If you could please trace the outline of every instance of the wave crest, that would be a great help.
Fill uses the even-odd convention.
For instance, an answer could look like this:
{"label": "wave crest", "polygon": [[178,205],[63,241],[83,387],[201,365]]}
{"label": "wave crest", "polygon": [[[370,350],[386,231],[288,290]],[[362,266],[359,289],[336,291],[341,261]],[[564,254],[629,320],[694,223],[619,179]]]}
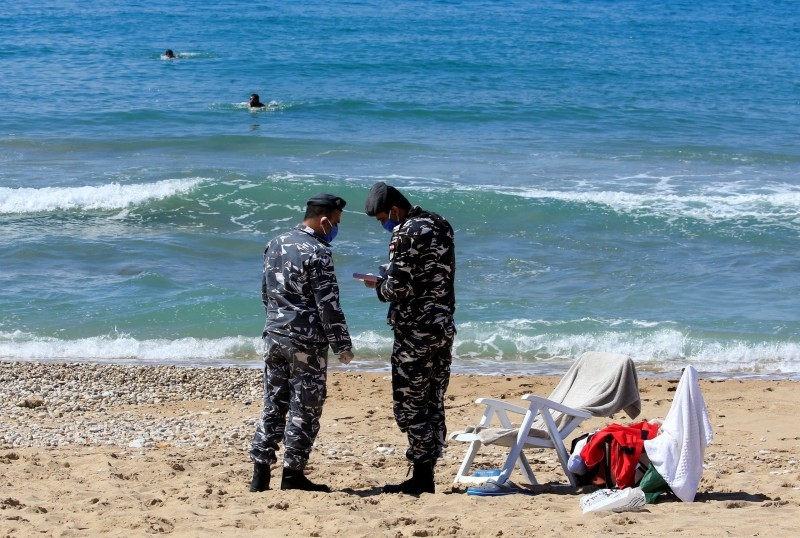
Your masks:
{"label": "wave crest", "polygon": [[22,214],[77,210],[118,210],[155,200],[161,200],[173,196],[188,193],[204,182],[204,178],[179,178],[139,184],[123,185],[116,183],[94,186],[29,188],[0,188],[0,214]]}

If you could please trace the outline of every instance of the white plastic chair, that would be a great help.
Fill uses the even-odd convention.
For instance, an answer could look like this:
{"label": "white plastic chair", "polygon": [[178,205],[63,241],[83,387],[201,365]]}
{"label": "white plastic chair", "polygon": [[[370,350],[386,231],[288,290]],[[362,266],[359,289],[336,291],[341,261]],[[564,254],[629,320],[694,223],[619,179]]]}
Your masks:
{"label": "white plastic chair", "polygon": [[[477,398],[476,403],[486,407],[478,424],[465,430],[452,433],[449,439],[470,443],[453,483],[479,484],[491,479],[500,484],[507,482],[516,466],[530,484],[538,484],[524,451],[530,448],[555,450],[562,468],[572,486],[576,486],[576,479],[568,468],[567,438],[583,421],[594,416],[607,417],[623,409],[631,419],[637,417],[641,408],[636,370],[632,359],[625,355],[594,352],[586,352],[575,361],[548,398],[528,394],[522,395],[523,405],[518,405],[494,398]],[[468,474],[481,447],[488,444],[507,447],[509,451],[499,476],[489,476],[485,473]]]}

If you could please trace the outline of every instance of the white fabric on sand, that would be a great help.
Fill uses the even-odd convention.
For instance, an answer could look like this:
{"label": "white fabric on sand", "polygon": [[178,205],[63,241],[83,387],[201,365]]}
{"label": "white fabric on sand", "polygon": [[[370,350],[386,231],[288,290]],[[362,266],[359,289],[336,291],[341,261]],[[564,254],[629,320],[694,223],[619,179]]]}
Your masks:
{"label": "white fabric on sand", "polygon": [[705,449],[713,439],[713,434],[707,413],[706,405],[698,384],[696,370],[691,366],[687,366],[680,380],[670,409],[660,429],[659,435],[653,439],[644,441],[644,448],[651,462],[678,498],[685,502],[693,501],[702,476]]}

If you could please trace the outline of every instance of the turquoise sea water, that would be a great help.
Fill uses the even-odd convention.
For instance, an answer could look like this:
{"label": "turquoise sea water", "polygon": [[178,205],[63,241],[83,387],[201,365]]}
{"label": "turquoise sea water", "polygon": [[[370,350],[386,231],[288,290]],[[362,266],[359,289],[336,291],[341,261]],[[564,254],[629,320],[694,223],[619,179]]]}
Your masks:
{"label": "turquoise sea water", "polygon": [[[800,13],[795,2],[588,2],[309,2],[259,6],[243,2],[24,1],[5,6],[0,18],[0,103],[0,360],[85,360],[122,363],[261,366],[259,337],[264,315],[260,300],[261,253],[266,239],[300,221],[306,198],[325,190],[349,201],[334,248],[344,307],[356,345],[355,370],[387,369],[391,340],[382,305],[350,273],[372,271],[386,258],[389,235],[362,212],[367,189],[377,179],[395,184],[414,202],[447,216],[457,230],[457,310],[456,372],[556,374],[586,349],[630,353],[643,374],[672,372],[689,363],[708,375],[800,377]],[[254,113],[244,105],[253,91],[271,106]],[[161,57],[167,47],[179,54],[177,61]]]}

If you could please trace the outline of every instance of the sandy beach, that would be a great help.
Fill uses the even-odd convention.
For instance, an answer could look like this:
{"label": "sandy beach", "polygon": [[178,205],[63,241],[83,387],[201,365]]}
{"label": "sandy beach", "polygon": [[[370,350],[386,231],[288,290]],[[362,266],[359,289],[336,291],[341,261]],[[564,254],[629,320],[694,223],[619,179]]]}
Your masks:
{"label": "sandy beach", "polygon": [[[490,498],[467,495],[464,488],[451,485],[466,446],[453,442],[436,470],[436,493],[414,496],[381,494],[381,485],[405,479],[404,437],[396,428],[391,413],[388,373],[332,373],[321,432],[306,472],[313,481],[328,483],[335,491],[329,494],[273,490],[257,494],[247,491],[252,470],[247,451],[261,404],[261,374],[260,370],[122,366],[0,362],[0,536],[299,536],[408,537],[412,536],[497,537],[582,535],[795,536],[800,522],[800,434],[797,430],[797,381],[702,380],[701,385],[716,438],[706,451],[706,466],[695,503],[661,502],[635,512],[583,514],[578,502],[584,492],[568,486],[552,450],[529,454],[540,482],[535,495],[512,495]],[[454,375],[448,394],[448,427],[453,431],[476,422],[482,409],[472,402],[479,396],[501,397],[513,402],[526,392],[546,396],[559,379],[549,377]],[[678,373],[672,378],[640,378],[643,419],[664,418],[678,382]],[[579,428],[578,434],[614,422],[629,423],[622,413],[612,419],[592,419]],[[484,466],[500,465],[504,456],[485,449],[477,462]]]}

